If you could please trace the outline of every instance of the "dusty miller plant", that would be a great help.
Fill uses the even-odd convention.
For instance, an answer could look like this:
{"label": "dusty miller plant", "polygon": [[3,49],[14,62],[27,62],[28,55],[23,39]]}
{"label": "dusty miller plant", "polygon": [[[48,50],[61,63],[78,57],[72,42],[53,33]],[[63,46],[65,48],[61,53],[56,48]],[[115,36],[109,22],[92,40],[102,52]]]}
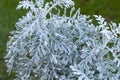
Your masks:
{"label": "dusty miller plant", "polygon": [[[85,15],[80,14],[80,10],[75,11],[74,4],[75,3],[71,0],[54,0],[46,3],[44,0],[24,0],[19,2],[17,9],[23,8],[24,9],[28,9],[28,13],[18,20],[20,21],[16,23],[16,30],[11,32],[12,35],[11,35],[9,40],[7,44],[7,53],[6,57],[5,57],[9,73],[13,72],[17,74],[15,80],[120,80],[120,24],[118,25],[115,23],[111,22],[109,23],[104,20],[105,19],[100,16],[94,15],[95,19],[97,22],[97,24],[93,24],[92,19],[88,18],[90,17]],[[68,8],[71,8],[70,13],[67,17],[66,11],[67,13]],[[64,13],[61,14],[61,9]],[[55,9],[57,13],[54,13]]]}

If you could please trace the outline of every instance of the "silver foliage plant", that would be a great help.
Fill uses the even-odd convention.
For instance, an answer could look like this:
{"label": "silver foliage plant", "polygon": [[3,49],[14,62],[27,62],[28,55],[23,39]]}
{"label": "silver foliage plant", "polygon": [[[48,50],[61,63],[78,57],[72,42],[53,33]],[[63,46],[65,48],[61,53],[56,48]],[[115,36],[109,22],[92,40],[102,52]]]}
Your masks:
{"label": "silver foliage plant", "polygon": [[[20,21],[16,23],[16,30],[11,32],[12,36],[10,36],[10,38],[7,44],[7,54],[5,58],[7,63],[8,71],[9,73],[13,72],[17,74],[15,80],[120,80],[120,23],[118,26],[117,24],[112,22],[110,23],[106,22],[105,19],[100,16],[94,15],[95,19],[97,22],[97,24],[93,24],[92,19],[88,18],[90,17],[85,15],[80,14],[80,10],[78,9],[75,13],[74,2],[71,0],[55,0],[47,2],[43,0],[24,0],[19,2],[17,9],[28,9],[28,13],[18,20]],[[68,17],[66,13],[68,9],[69,8],[71,8],[69,16]],[[57,13],[53,13],[56,9]],[[65,12],[61,14],[61,11]]]}

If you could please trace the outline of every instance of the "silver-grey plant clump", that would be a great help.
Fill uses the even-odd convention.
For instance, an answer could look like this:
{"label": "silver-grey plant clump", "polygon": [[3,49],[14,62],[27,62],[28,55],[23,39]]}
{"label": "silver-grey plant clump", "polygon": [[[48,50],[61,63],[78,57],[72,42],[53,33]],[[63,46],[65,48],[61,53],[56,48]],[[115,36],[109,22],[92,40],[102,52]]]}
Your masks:
{"label": "silver-grey plant clump", "polygon": [[[78,9],[75,13],[74,2],[71,0],[53,0],[49,2],[45,2],[44,0],[24,0],[19,2],[17,9],[23,8],[24,9],[28,9],[28,13],[18,20],[20,21],[16,23],[16,30],[11,32],[11,35],[9,40],[7,44],[7,54],[5,57],[9,73],[13,72],[17,74],[15,80],[120,80],[120,24],[118,25],[115,23],[111,22],[109,23],[104,20],[105,19],[100,16],[94,15],[95,19],[97,22],[97,24],[93,24],[92,19],[88,18],[90,17],[85,15],[80,14],[80,10]],[[69,15],[69,17],[66,13],[68,9],[69,8],[71,9]],[[63,13],[60,12],[65,12]]]}

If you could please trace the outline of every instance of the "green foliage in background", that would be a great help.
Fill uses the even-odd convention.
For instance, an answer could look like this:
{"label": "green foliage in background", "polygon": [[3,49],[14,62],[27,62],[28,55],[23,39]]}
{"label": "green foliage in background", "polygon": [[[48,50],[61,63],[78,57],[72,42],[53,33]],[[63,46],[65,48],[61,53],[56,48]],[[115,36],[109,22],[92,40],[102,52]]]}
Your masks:
{"label": "green foliage in background", "polygon": [[[6,70],[5,63],[3,58],[6,53],[6,43],[8,39],[9,33],[11,31],[15,29],[15,24],[21,16],[25,15],[25,12],[27,11],[20,10],[16,10],[16,6],[19,4],[17,3],[21,0],[0,0],[0,80],[13,80],[12,73],[9,77],[8,74],[7,75]],[[81,11],[82,14],[91,15],[96,14],[101,15],[108,21],[120,22],[120,0],[96,0],[98,1],[94,0],[74,0],[77,6],[75,7],[78,8],[80,7]],[[50,0],[46,0],[48,1]]]}
{"label": "green foliage in background", "polygon": [[101,15],[105,18],[106,18],[107,21],[120,22],[120,0],[74,0],[77,6],[76,7],[81,9],[81,13],[88,15],[93,15],[94,14]]}

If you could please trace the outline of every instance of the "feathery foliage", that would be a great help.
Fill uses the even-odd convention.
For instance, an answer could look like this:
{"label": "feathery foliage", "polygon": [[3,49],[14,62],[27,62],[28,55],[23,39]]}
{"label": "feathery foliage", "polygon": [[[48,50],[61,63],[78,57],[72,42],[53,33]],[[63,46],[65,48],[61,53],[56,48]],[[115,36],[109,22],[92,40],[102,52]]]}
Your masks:
{"label": "feathery foliage", "polygon": [[[71,0],[55,0],[45,3],[44,0],[24,0],[19,2],[17,9],[21,9],[21,8],[29,10],[27,14],[18,20],[20,21],[16,23],[16,30],[11,32],[12,36],[10,36],[10,38],[7,44],[7,54],[5,58],[7,63],[8,71],[10,74],[13,70],[16,74],[16,79],[14,80],[119,80],[120,78],[120,27],[120,23],[118,26],[116,23],[110,22],[112,23],[108,23],[100,16],[94,15],[96,20],[97,20],[98,24],[94,25],[92,21],[88,16],[80,14],[80,10],[78,9],[75,13],[74,2]],[[66,12],[68,8],[71,8],[70,15],[68,16],[67,17]],[[63,8],[64,12],[61,16],[61,9]],[[58,13],[53,13],[54,8],[57,12]]]}

